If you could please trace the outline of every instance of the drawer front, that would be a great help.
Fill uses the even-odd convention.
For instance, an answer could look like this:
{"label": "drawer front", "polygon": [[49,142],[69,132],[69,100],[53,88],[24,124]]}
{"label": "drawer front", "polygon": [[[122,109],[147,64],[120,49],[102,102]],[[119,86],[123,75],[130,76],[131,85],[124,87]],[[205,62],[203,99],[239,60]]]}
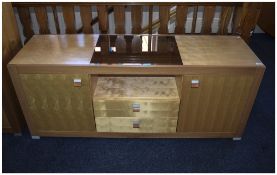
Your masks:
{"label": "drawer front", "polygon": [[128,110],[132,110],[134,104],[139,104],[141,110],[148,110],[146,111],[153,110],[173,111],[179,110],[179,105],[180,101],[178,100],[94,100],[94,110],[121,110],[123,109]]}
{"label": "drawer front", "polygon": [[177,118],[168,118],[138,117],[116,117],[112,118],[106,117],[97,117],[95,118],[96,122],[96,126],[97,132],[116,132],[147,133],[172,133],[176,132],[177,120]]}
{"label": "drawer front", "polygon": [[159,100],[179,100],[178,89],[177,91],[176,81],[174,77],[99,77],[98,79],[96,88],[94,94],[94,99],[101,100],[116,100],[145,99],[150,100],[154,99]]}
{"label": "drawer front", "polygon": [[155,110],[157,111],[149,110],[141,110],[137,112],[133,112],[132,108],[127,110],[94,110],[95,116],[98,117],[177,117],[178,115],[178,110],[173,111],[169,111]]}

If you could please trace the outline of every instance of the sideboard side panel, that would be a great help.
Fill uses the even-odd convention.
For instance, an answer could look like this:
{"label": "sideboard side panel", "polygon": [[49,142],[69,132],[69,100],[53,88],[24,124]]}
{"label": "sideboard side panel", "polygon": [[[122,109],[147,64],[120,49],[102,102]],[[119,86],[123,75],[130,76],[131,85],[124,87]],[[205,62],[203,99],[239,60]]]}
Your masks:
{"label": "sideboard side panel", "polygon": [[245,128],[247,124],[247,121],[249,117],[253,106],[255,102],[256,96],[257,96],[260,85],[265,71],[265,67],[263,64],[259,64],[257,67],[255,74],[255,78],[253,84],[251,88],[251,92],[249,94],[248,100],[246,105],[245,108],[242,119],[241,120],[236,132],[236,137],[241,137]]}

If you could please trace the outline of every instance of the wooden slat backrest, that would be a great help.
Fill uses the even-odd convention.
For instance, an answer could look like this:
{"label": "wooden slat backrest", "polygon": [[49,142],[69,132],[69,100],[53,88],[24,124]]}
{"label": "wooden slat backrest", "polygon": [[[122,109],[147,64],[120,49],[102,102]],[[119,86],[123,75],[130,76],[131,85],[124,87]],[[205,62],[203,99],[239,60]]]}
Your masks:
{"label": "wooden slat backrest", "polygon": [[131,19],[132,25],[132,33],[136,34],[140,34],[142,30],[142,6],[132,6],[131,9],[131,15],[132,21]]}
{"label": "wooden slat backrest", "polygon": [[56,6],[52,6],[53,14],[54,15],[55,27],[57,34],[60,34],[60,30],[58,18],[57,12],[58,14],[57,9],[57,7]]}
{"label": "wooden slat backrest", "polygon": [[70,6],[72,5],[68,6],[63,6],[63,16],[66,28],[66,33],[69,34],[74,34],[76,33],[75,24],[75,19],[74,6]]}
{"label": "wooden slat backrest", "polygon": [[21,7],[19,8],[18,9],[19,17],[23,27],[23,33],[26,38],[24,42],[24,43],[28,42],[28,41],[34,34],[33,30],[32,29],[32,25],[31,18],[30,14],[29,7]]}
{"label": "wooden slat backrest", "polygon": [[153,5],[150,5],[149,8],[148,14],[149,12],[148,19],[149,22],[148,23],[148,33],[151,34],[152,34],[152,25],[153,21],[152,23],[153,19]]}
{"label": "wooden slat backrest", "polygon": [[[34,33],[32,27],[32,21],[30,17],[29,7],[34,7],[41,34],[46,34],[50,33],[49,21],[47,17],[46,6],[52,7],[57,34],[60,34],[60,30],[62,21],[58,21],[57,6],[61,7],[62,11],[58,13],[62,14],[66,29],[65,33],[95,33],[97,32],[92,30],[94,24],[98,23],[100,33],[107,33],[110,31],[109,26],[109,14],[113,12],[114,16],[115,33],[121,34],[125,34],[125,23],[132,24],[132,33],[138,34],[141,33],[147,33],[151,34],[156,28],[160,34],[166,34],[169,32],[168,25],[169,21],[175,20],[176,23],[174,33],[183,35],[186,30],[186,24],[188,8],[193,8],[193,15],[190,33],[195,33],[199,31],[199,24],[197,15],[201,5],[204,8],[202,22],[202,26],[200,29],[200,34],[211,34],[215,13],[216,6],[221,7],[221,12],[218,25],[219,29],[215,34],[239,34],[247,41],[250,36],[250,32],[254,28],[259,12],[258,7],[252,4],[259,4],[257,3],[188,3],[108,3],[64,3],[47,2],[43,3],[12,3],[18,9],[20,20],[23,26],[23,32],[27,42]],[[82,23],[82,28],[78,29],[75,28],[75,17],[74,6],[79,6]],[[142,26],[142,17],[144,12],[142,10],[144,6],[148,7],[148,26]],[[131,6],[131,21],[125,21],[125,14],[126,6]],[[153,20],[153,6],[159,6],[159,19],[154,21]],[[95,6],[97,10],[97,17],[92,18],[92,7]],[[228,27],[231,22],[232,31],[228,32]],[[172,7],[176,6],[176,11]]]}
{"label": "wooden slat backrest", "polygon": [[117,5],[113,7],[114,9],[114,17],[115,29],[115,33],[118,34],[124,34],[125,32],[125,6],[123,5]]}
{"label": "wooden slat backrest", "polygon": [[103,33],[107,33],[108,31],[108,16],[107,9],[106,5],[101,5],[97,6],[98,17],[100,19],[98,20],[99,22],[99,28],[102,34]]}
{"label": "wooden slat backrest", "polygon": [[90,6],[80,6],[80,12],[82,23],[82,29],[83,33],[88,34],[93,33],[92,26],[90,25],[92,21],[92,7]]}
{"label": "wooden slat backrest", "polygon": [[46,7],[35,7],[35,12],[36,16],[39,26],[39,33],[42,34],[49,34],[50,32],[48,26],[48,19],[47,14]]}
{"label": "wooden slat backrest", "polygon": [[233,8],[234,7],[228,7],[224,6],[226,7],[222,7],[220,20],[219,29],[218,33],[221,34],[228,34],[228,25],[230,21],[231,16]]}
{"label": "wooden slat backrest", "polygon": [[159,18],[160,22],[159,33],[162,34],[166,34],[168,33],[168,29],[169,15],[170,6],[160,6],[159,9]]}
{"label": "wooden slat backrest", "polygon": [[185,26],[187,18],[187,12],[188,8],[187,6],[179,5],[181,6],[177,6],[176,11],[176,22],[175,33],[178,34],[183,34],[185,30]]}
{"label": "wooden slat backrest", "polygon": [[203,21],[202,30],[201,32],[205,34],[210,34],[212,29],[212,25],[211,27],[213,21],[215,12],[216,6],[205,6],[204,8]]}
{"label": "wooden slat backrest", "polygon": [[[241,35],[242,39],[243,37],[248,44],[250,37],[251,36],[254,29],[257,23],[261,8],[261,4],[255,3],[245,3],[244,6],[243,12],[242,12],[244,19],[244,20],[241,25],[242,30]],[[246,14],[245,12],[246,10]]]}
{"label": "wooden slat backrest", "polygon": [[198,6],[195,6],[194,8],[193,15],[192,24],[191,33],[195,33],[196,26],[197,16],[198,10]]}

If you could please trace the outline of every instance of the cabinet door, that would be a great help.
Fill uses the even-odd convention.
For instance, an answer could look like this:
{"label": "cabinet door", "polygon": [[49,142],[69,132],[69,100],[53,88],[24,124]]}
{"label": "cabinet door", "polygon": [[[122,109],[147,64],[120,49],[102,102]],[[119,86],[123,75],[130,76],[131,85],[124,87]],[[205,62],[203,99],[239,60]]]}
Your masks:
{"label": "cabinet door", "polygon": [[[90,131],[95,130],[95,123],[93,114],[91,94],[90,91],[90,80],[89,75],[54,74],[21,74],[20,76],[24,91],[26,96],[28,109],[30,112],[30,116],[28,116],[32,122],[32,127],[37,131]],[[81,86],[74,86],[73,79],[81,79]]]}
{"label": "cabinet door", "polygon": [[[250,93],[254,81],[254,77],[250,75],[239,76],[239,75],[189,75],[183,77],[182,97],[181,100],[177,132],[214,133],[235,133],[237,130],[242,118],[248,117],[243,115]],[[199,80],[199,88],[192,87],[191,80]]]}

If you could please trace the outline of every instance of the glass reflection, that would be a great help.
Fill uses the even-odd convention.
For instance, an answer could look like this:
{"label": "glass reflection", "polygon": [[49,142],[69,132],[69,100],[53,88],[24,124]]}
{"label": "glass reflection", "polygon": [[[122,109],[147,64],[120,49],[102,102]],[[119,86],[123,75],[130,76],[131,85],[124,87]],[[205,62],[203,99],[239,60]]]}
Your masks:
{"label": "glass reflection", "polygon": [[179,52],[176,41],[174,36],[146,35],[100,35],[97,42],[92,58],[91,63],[116,64],[122,64],[126,65],[133,64],[135,65],[140,64],[148,65],[157,64],[174,65],[178,65],[182,64],[181,58]]}

